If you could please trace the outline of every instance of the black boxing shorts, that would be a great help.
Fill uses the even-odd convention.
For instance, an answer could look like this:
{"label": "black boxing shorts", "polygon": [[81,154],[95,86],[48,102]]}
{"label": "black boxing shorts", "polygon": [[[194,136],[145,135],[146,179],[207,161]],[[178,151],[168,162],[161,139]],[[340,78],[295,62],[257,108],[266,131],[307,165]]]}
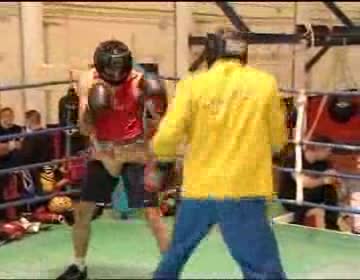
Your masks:
{"label": "black boxing shorts", "polygon": [[90,160],[87,164],[87,168],[84,179],[82,185],[80,198],[82,201],[95,202],[100,204],[109,203],[111,202],[111,196],[113,191],[117,185],[119,181],[119,177],[112,177],[106,169],[101,161],[95,160]]}
{"label": "black boxing shorts", "polygon": [[126,193],[127,193],[128,199],[129,208],[142,208],[159,207],[159,197],[158,193],[154,192],[148,192],[145,190],[144,175],[145,165],[137,163],[128,163],[123,166],[122,173],[122,177]]}
{"label": "black boxing shorts", "polygon": [[[98,204],[106,204],[110,203],[112,194],[119,181],[119,177],[112,177],[105,168],[101,161],[95,160],[88,161],[87,170],[83,182],[81,193],[81,200],[84,201],[94,202]],[[144,184],[144,171],[145,167],[143,164],[133,163],[125,163],[121,172],[123,180],[128,197],[129,208],[136,208],[159,207],[159,201],[158,194],[154,192],[152,193],[145,191]]]}

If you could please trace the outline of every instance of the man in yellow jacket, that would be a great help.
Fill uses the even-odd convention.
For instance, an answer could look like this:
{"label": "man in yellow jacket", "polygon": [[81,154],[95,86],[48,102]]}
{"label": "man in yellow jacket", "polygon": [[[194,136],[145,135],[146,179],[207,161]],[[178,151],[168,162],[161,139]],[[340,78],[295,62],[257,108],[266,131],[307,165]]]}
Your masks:
{"label": "man in yellow jacket", "polygon": [[162,260],[154,275],[155,279],[177,279],[184,265],[197,245],[207,234],[213,225],[218,224],[231,254],[241,268],[246,279],[282,279],[286,277],[283,271],[275,238],[266,216],[266,199],[271,197],[273,191],[272,172],[272,153],[281,149],[286,143],[285,113],[275,78],[271,75],[247,65],[247,43],[235,32],[229,32],[218,37],[215,62],[208,71],[200,72],[186,78],[178,83],[176,95],[153,140],[152,147],[155,154],[160,161],[167,162],[174,160],[178,145],[186,138],[187,148],[184,159],[184,178],[181,203],[177,214],[172,243]]}

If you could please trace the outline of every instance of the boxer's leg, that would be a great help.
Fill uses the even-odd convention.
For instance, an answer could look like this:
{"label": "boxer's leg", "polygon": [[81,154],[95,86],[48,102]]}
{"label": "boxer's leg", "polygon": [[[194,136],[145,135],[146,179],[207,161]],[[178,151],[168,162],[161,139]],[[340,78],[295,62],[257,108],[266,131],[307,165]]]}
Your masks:
{"label": "boxer's leg", "polygon": [[246,198],[237,200],[227,200],[217,201],[217,212],[219,219],[219,224],[222,235],[227,246],[232,256],[241,268],[244,275],[244,279],[285,279],[286,277],[282,267],[278,246],[273,232],[266,217],[266,203],[264,198]]}
{"label": "boxer's leg", "polygon": [[217,222],[216,205],[214,200],[183,199],[179,207],[176,217],[172,239],[170,246],[166,253],[164,255],[153,276],[153,279],[179,279],[180,274],[185,264],[190,257],[194,249],[198,246],[200,242],[208,233],[213,225]]}
{"label": "boxer's leg", "polygon": [[128,195],[129,207],[132,208],[145,208],[145,215],[148,225],[157,241],[159,248],[161,252],[165,252],[167,250],[169,241],[168,232],[166,224],[162,221],[159,206],[159,200],[158,193],[152,193],[145,191],[144,178],[144,164],[130,163],[124,166],[122,174],[126,191]]}
{"label": "boxer's leg", "polygon": [[87,172],[83,183],[80,202],[75,211],[75,221],[72,233],[74,252],[74,261],[62,275],[56,279],[86,279],[86,266],[85,261],[91,234],[91,225],[90,225],[96,205],[96,203],[106,203],[111,201],[111,194],[118,181],[118,178],[112,177],[105,168],[101,161],[88,161]]}
{"label": "boxer's leg", "polygon": [[160,210],[158,206],[154,207],[146,207],[145,210],[145,215],[148,225],[156,239],[159,248],[161,253],[162,253],[166,252],[169,246],[169,242],[168,229],[166,225],[161,218],[161,215]]}

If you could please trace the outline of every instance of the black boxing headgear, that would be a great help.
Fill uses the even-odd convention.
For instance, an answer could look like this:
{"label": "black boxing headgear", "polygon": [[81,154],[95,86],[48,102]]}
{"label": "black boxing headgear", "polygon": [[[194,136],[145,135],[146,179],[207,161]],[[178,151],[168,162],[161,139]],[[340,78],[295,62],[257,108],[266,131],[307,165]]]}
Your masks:
{"label": "black boxing headgear", "polygon": [[245,60],[247,55],[248,49],[248,44],[245,37],[245,34],[239,32],[231,31],[221,32],[213,34],[208,34],[207,37],[208,38],[207,43],[207,50],[208,54],[207,61],[210,67],[217,59],[222,58],[235,58]]}
{"label": "black boxing headgear", "polygon": [[115,40],[109,40],[99,44],[95,51],[93,59],[95,68],[98,73],[100,78],[112,85],[118,85],[122,83],[127,78],[130,73],[132,69],[132,57],[131,52],[127,46],[123,43],[119,41]]}

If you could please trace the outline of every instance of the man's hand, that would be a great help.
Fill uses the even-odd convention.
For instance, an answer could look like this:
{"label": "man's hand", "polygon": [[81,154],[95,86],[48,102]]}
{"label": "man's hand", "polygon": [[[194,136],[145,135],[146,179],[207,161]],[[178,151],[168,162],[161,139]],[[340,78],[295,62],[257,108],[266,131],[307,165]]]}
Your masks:
{"label": "man's hand", "polygon": [[89,89],[88,98],[88,107],[92,115],[96,117],[98,114],[108,110],[111,110],[113,107],[113,101],[114,91],[112,87],[107,84],[103,82],[97,82]]}
{"label": "man's hand", "polygon": [[15,149],[20,150],[22,147],[22,140],[19,140],[15,141]]}
{"label": "man's hand", "polygon": [[336,175],[337,173],[337,171],[333,169],[329,169],[327,170],[323,173],[327,175],[323,177],[323,181],[325,185],[334,185],[338,183],[338,181],[337,177],[331,176],[332,175]]}
{"label": "man's hand", "polygon": [[11,152],[15,150],[20,148],[20,146],[19,142],[15,140],[12,140],[8,142],[8,148],[9,152]]}

